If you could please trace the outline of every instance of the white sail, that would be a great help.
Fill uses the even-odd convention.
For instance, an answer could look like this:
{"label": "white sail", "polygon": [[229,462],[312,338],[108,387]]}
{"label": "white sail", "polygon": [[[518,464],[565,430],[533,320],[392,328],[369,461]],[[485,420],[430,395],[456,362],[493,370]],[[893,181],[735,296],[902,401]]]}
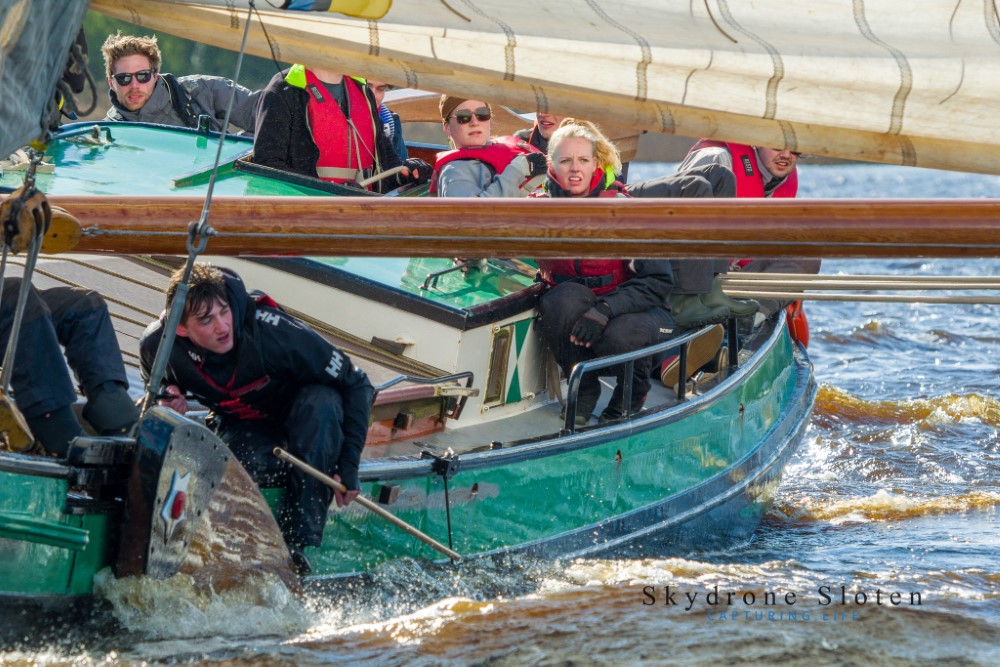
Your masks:
{"label": "white sail", "polygon": [[[887,163],[1000,174],[1000,130],[995,116],[1000,108],[1000,22],[994,0],[946,2],[939,0],[704,0],[535,1],[397,0],[381,21],[354,19],[333,13],[259,10],[279,59],[324,66],[413,88],[462,94],[527,110],[539,109],[658,132],[786,147],[815,154]],[[112,17],[230,49],[239,47],[246,11],[230,0],[218,5],[157,0],[94,0],[92,8]],[[270,58],[270,47],[255,18],[248,51]]]}

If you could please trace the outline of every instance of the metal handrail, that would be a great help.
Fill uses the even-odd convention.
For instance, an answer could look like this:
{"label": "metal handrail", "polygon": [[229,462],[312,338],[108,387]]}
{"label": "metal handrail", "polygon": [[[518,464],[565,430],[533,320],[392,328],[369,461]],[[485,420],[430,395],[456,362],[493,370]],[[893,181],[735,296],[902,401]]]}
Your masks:
{"label": "metal handrail", "polygon": [[677,395],[679,400],[683,401],[685,397],[688,346],[692,341],[709,332],[715,325],[709,325],[697,330],[690,331],[679,337],[629,352],[611,356],[602,357],[577,363],[569,374],[568,382],[564,430],[570,433],[576,432],[575,415],[579,389],[584,374],[619,364],[625,363],[623,395],[623,416],[628,417],[630,413],[632,384],[635,360],[653,355],[679,346],[679,367],[681,380]]}

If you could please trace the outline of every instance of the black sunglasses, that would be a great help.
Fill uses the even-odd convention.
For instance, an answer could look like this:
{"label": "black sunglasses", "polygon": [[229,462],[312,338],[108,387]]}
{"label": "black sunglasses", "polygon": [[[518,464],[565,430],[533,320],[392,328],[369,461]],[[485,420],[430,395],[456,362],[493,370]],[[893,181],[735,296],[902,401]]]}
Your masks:
{"label": "black sunglasses", "polygon": [[119,73],[112,75],[116,82],[122,86],[126,86],[130,84],[134,75],[139,84],[143,84],[148,83],[157,70],[154,68],[150,68],[131,73]]}
{"label": "black sunglasses", "polygon": [[457,111],[451,118],[456,119],[457,123],[461,125],[471,122],[473,115],[480,121],[484,122],[490,120],[492,115],[490,109],[487,107],[480,107],[472,111],[465,109]]}

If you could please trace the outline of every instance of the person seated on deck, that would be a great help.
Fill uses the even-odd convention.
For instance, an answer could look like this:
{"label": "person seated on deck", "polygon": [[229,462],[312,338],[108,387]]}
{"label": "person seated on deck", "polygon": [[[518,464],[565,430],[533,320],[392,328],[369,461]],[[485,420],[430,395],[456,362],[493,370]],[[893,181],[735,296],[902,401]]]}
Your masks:
{"label": "person seated on deck", "polygon": [[[677,329],[663,305],[674,284],[669,262],[665,260],[579,259],[537,259],[541,278],[550,288],[540,298],[538,323],[542,338],[552,351],[561,369],[567,376],[575,364],[592,358],[630,352],[666,339]],[[591,122],[566,119],[550,139],[548,156],[551,164],[544,191],[534,197],[628,197],[623,184],[613,179],[621,164],[617,149]],[[587,373],[582,378],[574,420],[577,425],[586,425],[600,397],[601,387],[596,373]],[[635,360],[629,414],[641,411],[650,387],[651,358],[646,357]],[[618,380],[609,404],[599,417],[603,422],[624,415],[625,367],[610,368]]]}
{"label": "person seated on deck", "polygon": [[[719,165],[709,164],[625,186],[627,192],[634,197],[678,198],[725,197],[735,197],[735,180],[731,170]],[[721,292],[721,287],[713,291],[711,285],[689,284],[684,280],[684,261],[673,260],[671,265],[678,283],[669,300],[676,321],[680,326],[697,327],[724,321],[730,314],[730,306],[741,312],[743,308],[742,302],[729,299]],[[538,111],[533,126],[519,131],[515,135],[543,151],[547,151],[550,138],[565,118]]]}
{"label": "person seated on deck", "polygon": [[255,129],[253,163],[325,180],[350,185],[398,167],[404,168],[369,187],[379,192],[386,192],[410,183],[425,183],[431,176],[431,166],[418,158],[400,159],[385,132],[374,96],[365,80],[324,69],[296,65],[273,76],[263,91],[259,103]]}
{"label": "person seated on deck", "polygon": [[108,36],[102,47],[105,62],[111,108],[107,111],[106,120],[144,122],[191,128],[197,128],[199,115],[209,116],[209,129],[220,132],[235,84],[236,94],[229,124],[250,132],[254,127],[254,111],[259,94],[222,77],[203,75],[190,75],[178,77],[168,73],[160,73],[162,58],[155,35],[140,37],[118,33]]}
{"label": "person seated on deck", "polygon": [[454,96],[442,95],[439,105],[443,130],[448,137],[453,150],[439,153],[431,183],[431,192],[440,197],[525,197],[543,182],[547,168],[546,155],[523,141],[512,137],[493,138],[491,134],[492,109],[488,103]]}
{"label": "person seated on deck", "polygon": [[[81,415],[100,435],[126,435],[139,417],[138,409],[128,395],[128,381],[121,352],[105,301],[97,292],[80,288],[58,287],[37,291],[32,285],[22,320],[10,382],[17,405],[36,441],[50,454],[65,456],[73,439],[85,432],[72,408],[77,399],[74,383],[66,364],[68,362],[87,399]],[[11,333],[21,282],[21,278],[4,278],[0,308],[0,359],[5,352]]]}
{"label": "person seated on deck", "polygon": [[409,156],[403,135],[401,121],[399,115],[388,109],[383,102],[386,94],[390,87],[387,83],[368,79],[367,84],[371,91],[378,106],[378,112],[383,124],[384,134],[388,137],[393,148],[400,160],[405,162]]}
{"label": "person seated on deck", "polygon": [[[679,169],[695,169],[718,165],[732,172],[736,181],[736,198],[794,198],[797,193],[799,152],[781,148],[761,147],[702,139],[693,145]],[[767,258],[759,259],[685,260],[684,278],[696,287],[719,281],[714,277],[718,272],[739,271],[783,273],[819,273],[821,266],[820,259]],[[804,310],[799,300],[790,311],[792,329],[805,342],[808,338],[808,326]],[[761,313],[767,317],[794,303],[788,300],[767,299],[759,302]]]}
{"label": "person seated on deck", "polygon": [[[338,506],[348,505],[359,492],[358,468],[367,435],[373,390],[368,378],[345,354],[304,323],[286,313],[264,294],[250,294],[237,274],[202,263],[194,265],[164,380],[166,398],[158,402],[183,414],[187,409],[186,393],[213,411],[208,423],[229,447],[259,485],[283,485],[286,494],[277,518],[292,557],[292,566],[302,575],[311,568],[303,549],[321,545],[330,500],[335,496]],[[293,455],[345,485],[350,491],[336,494],[323,483],[274,457],[272,449],[281,444]],[[164,316],[148,326],[140,342],[141,370],[147,381],[161,339]],[[174,273],[167,288],[166,304],[169,309],[183,278],[183,268]]]}

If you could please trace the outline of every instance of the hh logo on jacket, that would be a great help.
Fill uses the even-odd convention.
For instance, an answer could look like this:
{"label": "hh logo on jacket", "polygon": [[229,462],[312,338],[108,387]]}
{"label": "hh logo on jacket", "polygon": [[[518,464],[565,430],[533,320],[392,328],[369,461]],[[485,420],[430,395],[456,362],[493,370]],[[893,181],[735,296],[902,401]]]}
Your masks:
{"label": "hh logo on jacket", "polygon": [[337,379],[340,375],[343,364],[343,356],[338,351],[334,350],[330,360],[325,370],[328,374]]}

